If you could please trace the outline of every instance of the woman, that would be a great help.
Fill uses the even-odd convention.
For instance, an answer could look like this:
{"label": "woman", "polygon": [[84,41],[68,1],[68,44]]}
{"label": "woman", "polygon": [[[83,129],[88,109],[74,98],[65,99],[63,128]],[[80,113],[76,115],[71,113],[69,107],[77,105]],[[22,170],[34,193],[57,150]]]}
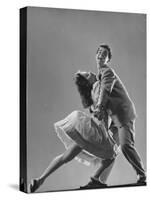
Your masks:
{"label": "woman", "polygon": [[[102,159],[107,159],[110,163],[104,164],[103,169],[99,174],[114,160],[118,152],[118,146],[116,142],[111,135],[110,131],[108,131],[108,119],[107,114],[104,109],[101,114],[103,115],[103,120],[99,121],[94,115],[94,103],[97,99],[94,99],[94,89],[100,82],[96,77],[96,75],[90,72],[82,72],[78,71],[75,75],[74,79],[82,101],[83,107],[89,109],[89,115],[81,111],[74,111],[70,114],[63,120],[59,121],[54,124],[55,130],[58,136],[65,145],[66,151],[62,154],[58,156],[50,163],[48,167],[40,177],[32,180],[32,182],[30,185],[30,191],[33,192],[37,190],[43,183],[47,177],[64,164],[68,163],[70,161],[74,158],[79,161],[87,165],[91,164],[91,163],[95,165],[101,163]],[[101,187],[106,185],[99,181],[93,178],[92,180],[94,183],[94,187]]]}

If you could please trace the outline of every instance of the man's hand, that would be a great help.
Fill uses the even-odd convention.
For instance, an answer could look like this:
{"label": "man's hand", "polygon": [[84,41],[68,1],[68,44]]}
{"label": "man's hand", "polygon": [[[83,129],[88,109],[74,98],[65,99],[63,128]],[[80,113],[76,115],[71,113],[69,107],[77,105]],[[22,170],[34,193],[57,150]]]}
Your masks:
{"label": "man's hand", "polygon": [[95,110],[94,111],[94,116],[100,121],[105,118],[105,112],[104,107],[105,106],[102,105],[98,106],[99,107]]}

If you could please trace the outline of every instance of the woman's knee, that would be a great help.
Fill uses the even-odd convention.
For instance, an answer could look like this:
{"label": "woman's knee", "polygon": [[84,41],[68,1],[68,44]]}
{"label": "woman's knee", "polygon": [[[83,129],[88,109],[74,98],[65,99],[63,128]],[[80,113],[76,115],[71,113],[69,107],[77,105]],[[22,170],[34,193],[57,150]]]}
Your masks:
{"label": "woman's knee", "polygon": [[63,155],[63,159],[62,159],[64,164],[69,162],[74,158],[71,156],[69,156],[64,153]]}
{"label": "woman's knee", "polygon": [[65,151],[62,157],[64,163],[70,162],[72,159],[80,153],[82,149],[79,147],[79,146],[75,145],[73,146],[69,149]]}
{"label": "woman's knee", "polygon": [[64,162],[64,155],[62,154],[59,155],[54,158],[54,160],[63,164]]}

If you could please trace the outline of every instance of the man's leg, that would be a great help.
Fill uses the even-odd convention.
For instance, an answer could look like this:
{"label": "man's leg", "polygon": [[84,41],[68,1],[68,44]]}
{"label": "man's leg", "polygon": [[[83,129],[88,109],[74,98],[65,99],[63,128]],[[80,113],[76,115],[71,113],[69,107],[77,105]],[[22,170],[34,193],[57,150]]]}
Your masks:
{"label": "man's leg", "polygon": [[123,126],[119,129],[119,137],[122,151],[124,155],[129,162],[135,170],[137,174],[139,177],[139,182],[145,182],[146,177],[144,167],[140,157],[134,145],[135,145],[135,134],[134,121],[130,121],[130,122]]}

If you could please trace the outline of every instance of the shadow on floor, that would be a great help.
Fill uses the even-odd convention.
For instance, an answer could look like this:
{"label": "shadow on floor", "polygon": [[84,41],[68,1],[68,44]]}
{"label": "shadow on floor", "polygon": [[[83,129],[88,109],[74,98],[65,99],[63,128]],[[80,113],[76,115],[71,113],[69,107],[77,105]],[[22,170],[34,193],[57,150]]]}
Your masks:
{"label": "shadow on floor", "polygon": [[9,184],[9,188],[10,187],[15,190],[19,191],[19,185],[15,184]]}

